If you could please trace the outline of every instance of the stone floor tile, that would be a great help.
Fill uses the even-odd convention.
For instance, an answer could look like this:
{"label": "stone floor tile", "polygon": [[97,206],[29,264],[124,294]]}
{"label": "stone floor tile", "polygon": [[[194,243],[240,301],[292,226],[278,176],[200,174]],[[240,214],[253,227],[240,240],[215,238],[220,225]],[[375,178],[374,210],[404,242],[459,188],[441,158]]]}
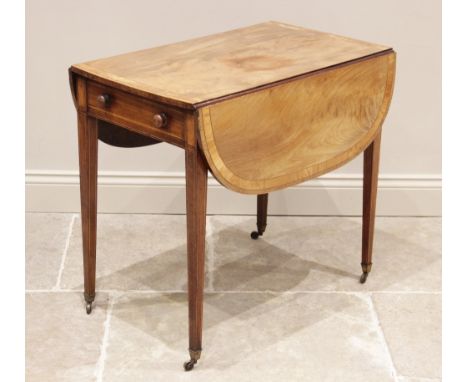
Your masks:
{"label": "stone floor tile", "polygon": [[[125,215],[103,214],[98,216],[96,288],[110,290],[179,290],[186,289],[187,278],[186,259],[186,219],[184,215]],[[78,218],[70,242],[69,252],[66,259],[61,286],[65,289],[82,289],[83,282],[81,225]]]}
{"label": "stone floor tile", "polygon": [[30,290],[39,289],[52,289],[56,284],[62,258],[70,228],[70,224],[73,218],[73,214],[39,213],[26,213],[26,230],[25,234],[26,240],[26,289]]}
{"label": "stone floor tile", "polygon": [[291,293],[206,293],[204,324],[204,348],[200,362],[195,366],[196,370],[189,373],[183,372],[182,363],[188,359],[187,344],[187,306],[185,294],[140,293],[123,295],[113,306],[109,329],[109,338],[103,381],[211,381],[310,381],[333,382],[372,381],[381,382],[394,381],[389,357],[370,307],[369,300],[349,294]]}
{"label": "stone floor tile", "polygon": [[382,329],[390,350],[394,364],[398,374],[406,377],[425,378],[441,378],[441,294],[383,294],[377,293],[372,297]]}
{"label": "stone floor tile", "polygon": [[374,266],[366,284],[362,285],[358,282],[361,272],[361,219],[344,217],[269,217],[266,231],[263,237],[257,240],[250,239],[250,231],[255,228],[255,218],[240,216],[213,216],[212,221],[212,238],[214,249],[214,268],[212,277],[215,290],[262,291],[268,290],[277,291],[293,290],[374,291],[384,290],[405,291],[441,291],[441,222],[439,218],[377,218],[374,249]]}
{"label": "stone floor tile", "polygon": [[81,293],[27,293],[26,298],[26,382],[75,382],[95,381],[95,372],[100,353],[100,348],[104,330],[104,322],[106,317],[107,295],[101,293],[98,297],[91,315],[86,315],[83,299]]}
{"label": "stone floor tile", "polygon": [[415,378],[403,377],[399,377],[398,380],[398,382],[440,382],[441,380],[442,379],[426,378]]}

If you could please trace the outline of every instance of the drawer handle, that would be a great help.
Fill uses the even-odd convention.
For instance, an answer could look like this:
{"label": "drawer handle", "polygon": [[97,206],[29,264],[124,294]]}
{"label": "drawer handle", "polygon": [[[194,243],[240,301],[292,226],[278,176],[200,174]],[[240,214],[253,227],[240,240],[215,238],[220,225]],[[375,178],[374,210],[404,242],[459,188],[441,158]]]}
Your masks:
{"label": "drawer handle", "polygon": [[104,106],[109,106],[110,102],[110,95],[106,94],[102,94],[97,97],[98,102],[102,104]]}
{"label": "drawer handle", "polygon": [[164,113],[158,113],[153,116],[154,123],[156,128],[162,128],[166,126],[167,125],[167,121],[168,119],[166,114]]}

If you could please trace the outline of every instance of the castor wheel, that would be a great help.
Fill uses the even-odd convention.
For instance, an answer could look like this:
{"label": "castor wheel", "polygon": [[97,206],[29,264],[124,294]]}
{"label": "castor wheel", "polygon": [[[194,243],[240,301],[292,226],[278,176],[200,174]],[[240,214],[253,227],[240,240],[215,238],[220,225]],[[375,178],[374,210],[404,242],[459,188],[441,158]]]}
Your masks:
{"label": "castor wheel", "polygon": [[372,263],[363,263],[365,262],[361,263],[362,270],[363,272],[360,279],[360,283],[363,284],[365,283],[370,272],[372,267]]}
{"label": "castor wheel", "polygon": [[193,369],[194,366],[197,362],[197,360],[191,359],[191,360],[184,363],[184,367],[185,371],[189,371]]}
{"label": "castor wheel", "polygon": [[360,279],[360,283],[363,284],[366,282],[367,278],[369,273],[367,272],[365,272],[361,275]]}
{"label": "castor wheel", "polygon": [[86,305],[86,313],[89,315],[92,311],[92,304],[91,302],[87,302]]}
{"label": "castor wheel", "polygon": [[258,231],[252,231],[250,236],[251,236],[252,239],[257,240],[260,235]]}

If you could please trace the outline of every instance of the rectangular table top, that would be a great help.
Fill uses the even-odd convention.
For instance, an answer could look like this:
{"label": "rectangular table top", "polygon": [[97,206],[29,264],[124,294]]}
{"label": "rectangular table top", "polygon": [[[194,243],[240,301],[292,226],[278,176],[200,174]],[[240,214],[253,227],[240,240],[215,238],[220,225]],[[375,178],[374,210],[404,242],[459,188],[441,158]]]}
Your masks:
{"label": "rectangular table top", "polygon": [[294,77],[390,50],[390,47],[374,44],[336,35],[271,21],[222,33],[181,42],[73,65],[71,70],[86,77],[115,85],[129,91],[150,96],[165,103],[186,108],[193,108],[234,94],[238,94]]}

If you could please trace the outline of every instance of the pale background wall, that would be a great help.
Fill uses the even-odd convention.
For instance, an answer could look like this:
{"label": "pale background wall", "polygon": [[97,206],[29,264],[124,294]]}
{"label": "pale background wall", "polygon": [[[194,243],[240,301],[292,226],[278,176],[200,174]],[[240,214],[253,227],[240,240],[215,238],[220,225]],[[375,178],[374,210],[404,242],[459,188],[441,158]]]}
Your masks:
{"label": "pale background wall", "polygon": [[[249,0],[224,1],[206,0],[190,1],[118,0],[54,0],[38,1],[28,0],[26,4],[26,81],[26,204],[29,211],[78,211],[79,203],[77,170],[78,166],[76,116],[69,91],[67,68],[74,63],[178,41],[269,20],[275,20],[393,46],[397,53],[397,77],[393,102],[384,127],[378,213],[389,215],[440,215],[441,175],[441,6],[438,0],[291,0],[287,1]],[[135,149],[114,148],[101,143],[99,149],[100,188],[99,209],[104,212],[184,212],[184,151],[165,144]],[[362,155],[355,160],[325,177],[272,195],[270,212],[278,214],[360,214]],[[212,213],[255,213],[255,198],[228,192],[210,180],[208,210]]]}

